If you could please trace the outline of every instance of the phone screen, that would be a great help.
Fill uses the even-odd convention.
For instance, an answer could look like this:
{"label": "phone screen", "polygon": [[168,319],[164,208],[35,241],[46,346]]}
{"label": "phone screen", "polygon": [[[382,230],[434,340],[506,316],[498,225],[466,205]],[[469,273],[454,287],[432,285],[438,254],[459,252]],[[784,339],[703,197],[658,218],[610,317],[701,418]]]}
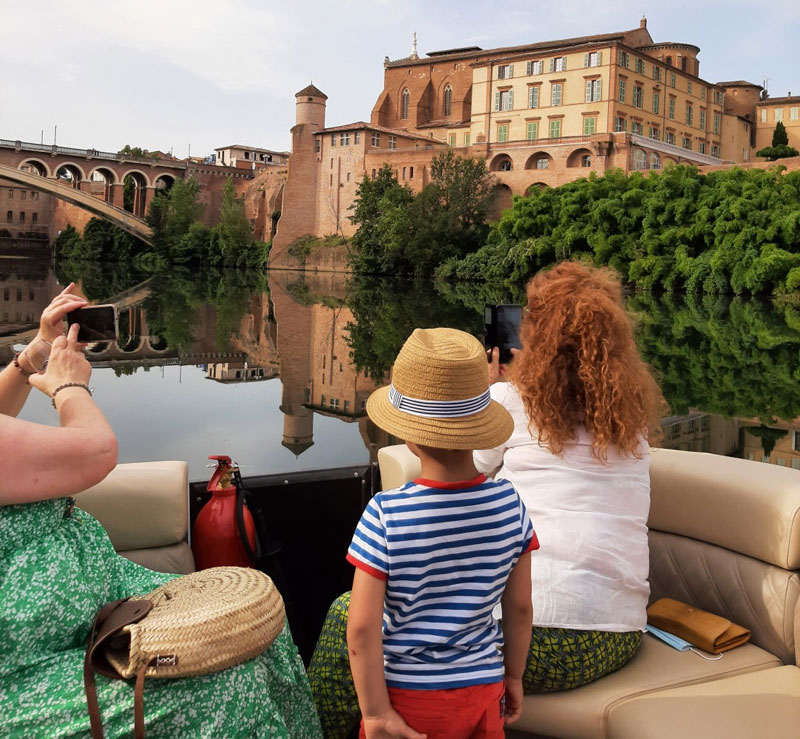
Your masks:
{"label": "phone screen", "polygon": [[114,340],[117,338],[117,332],[116,311],[114,305],[98,305],[77,309],[66,314],[69,327],[74,323],[78,323],[80,327],[78,335],[78,342],[90,342]]}
{"label": "phone screen", "polygon": [[522,306],[516,305],[497,305],[485,307],[486,337],[485,345],[488,349],[497,346],[500,350],[500,363],[507,364],[511,361],[512,356],[510,348],[520,349],[519,331],[522,314]]}

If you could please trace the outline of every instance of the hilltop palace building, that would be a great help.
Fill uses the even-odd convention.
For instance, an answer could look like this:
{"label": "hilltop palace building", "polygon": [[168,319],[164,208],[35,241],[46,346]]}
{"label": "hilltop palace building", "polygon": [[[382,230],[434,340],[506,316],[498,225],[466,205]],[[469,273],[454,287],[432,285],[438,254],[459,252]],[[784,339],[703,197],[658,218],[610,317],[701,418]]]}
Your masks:
{"label": "hilltop palace building", "polygon": [[[296,122],[280,223],[272,253],[278,259],[292,241],[303,235],[353,234],[348,215],[359,181],[388,163],[399,181],[417,192],[429,182],[431,159],[446,146],[460,154],[484,158],[498,185],[497,211],[509,206],[513,194],[524,194],[537,187],[556,186],[594,172],[600,175],[615,167],[623,171],[658,170],[670,163],[710,165],[751,161],[758,145],[765,146],[777,120],[796,121],[800,98],[782,97],[780,109],[763,95],[761,86],[743,81],[711,83],[700,77],[697,45],[675,42],[653,42],[644,17],[634,30],[486,50],[471,47],[432,52],[420,59],[415,44],[411,56],[393,61],[384,59],[384,87],[372,110],[370,120],[326,128],[325,111],[327,96],[311,84],[296,94]],[[800,125],[791,132],[800,139]]]}

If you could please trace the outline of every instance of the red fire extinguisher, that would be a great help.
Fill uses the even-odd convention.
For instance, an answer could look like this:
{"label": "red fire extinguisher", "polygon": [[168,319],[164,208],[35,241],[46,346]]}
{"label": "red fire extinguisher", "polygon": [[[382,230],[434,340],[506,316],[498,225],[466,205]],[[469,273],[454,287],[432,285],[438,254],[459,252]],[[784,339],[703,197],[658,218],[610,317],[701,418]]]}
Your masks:
{"label": "red fire extinguisher", "polygon": [[197,570],[218,566],[234,566],[251,567],[255,564],[251,558],[258,548],[255,527],[251,513],[245,504],[239,486],[230,482],[235,475],[238,483],[237,467],[233,466],[230,457],[223,455],[215,455],[208,458],[217,461],[217,466],[207,486],[207,491],[212,493],[212,497],[200,511],[195,521],[192,532],[192,546]]}

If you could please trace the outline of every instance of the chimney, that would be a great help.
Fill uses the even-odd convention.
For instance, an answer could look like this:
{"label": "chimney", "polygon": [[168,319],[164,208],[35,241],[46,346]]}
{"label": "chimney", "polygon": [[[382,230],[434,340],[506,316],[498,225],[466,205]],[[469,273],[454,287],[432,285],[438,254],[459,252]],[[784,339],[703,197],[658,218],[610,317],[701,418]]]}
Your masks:
{"label": "chimney", "polygon": [[640,21],[640,29],[646,29],[647,27],[647,20],[645,16],[643,16]]}

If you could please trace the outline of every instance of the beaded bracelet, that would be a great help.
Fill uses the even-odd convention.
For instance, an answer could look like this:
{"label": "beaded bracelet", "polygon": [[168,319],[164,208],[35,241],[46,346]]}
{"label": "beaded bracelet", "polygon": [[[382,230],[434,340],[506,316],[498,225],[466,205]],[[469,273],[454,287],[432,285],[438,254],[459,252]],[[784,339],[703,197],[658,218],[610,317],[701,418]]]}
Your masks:
{"label": "beaded bracelet", "polygon": [[19,360],[20,355],[22,354],[24,350],[22,350],[15,353],[12,360],[13,364],[20,373],[25,378],[25,382],[28,383],[29,382],[28,378],[36,372],[30,372],[26,370],[20,365]]}
{"label": "beaded bracelet", "polygon": [[75,382],[68,382],[70,383],[65,383],[57,387],[53,392],[51,396],[52,404],[55,409],[57,408],[55,401],[55,397],[57,393],[64,389],[71,387],[77,387],[82,388],[92,396],[92,391],[89,386],[83,383]]}

